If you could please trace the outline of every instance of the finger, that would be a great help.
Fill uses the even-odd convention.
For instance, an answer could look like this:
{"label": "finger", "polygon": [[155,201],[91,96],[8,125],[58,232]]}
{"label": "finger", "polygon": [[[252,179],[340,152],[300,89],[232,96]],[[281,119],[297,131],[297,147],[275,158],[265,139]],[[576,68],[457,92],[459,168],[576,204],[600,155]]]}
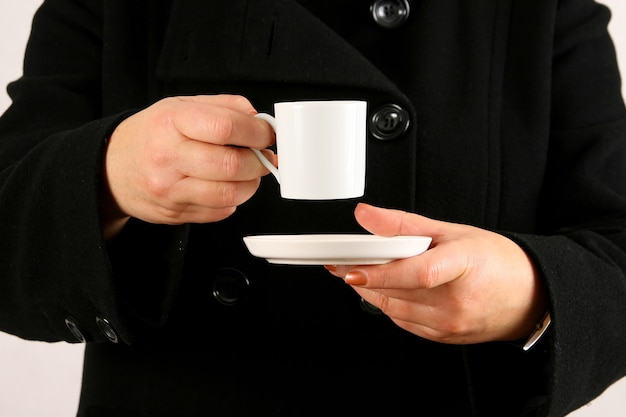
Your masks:
{"label": "finger", "polygon": [[359,203],[355,209],[355,217],[359,224],[371,233],[384,236],[394,236],[399,235],[420,236],[418,235],[430,236],[434,239],[448,231],[452,224],[439,221],[420,215],[399,210],[382,208],[363,203]]}
{"label": "finger", "polygon": [[163,208],[158,214],[162,215],[151,222],[157,223],[172,224],[188,224],[192,223],[203,224],[217,222],[225,219],[232,215],[236,211],[236,207],[214,208],[209,208],[202,206],[197,206],[189,205],[184,207],[184,210],[171,210]]}
{"label": "finger", "polygon": [[182,98],[175,98],[169,113],[163,116],[165,121],[169,121],[172,125],[182,136],[199,141],[223,145],[232,145],[250,147],[261,149],[266,148],[274,143],[275,137],[274,132],[268,123],[258,118],[252,117],[251,112],[242,112],[238,109],[217,105],[209,101],[201,101],[197,99]]}
{"label": "finger", "polygon": [[413,325],[418,325],[427,328],[438,328],[444,319],[443,314],[444,309],[440,311],[437,307],[427,302],[422,304],[414,301],[408,302],[390,297],[377,291],[361,288],[354,288],[355,291],[366,301],[379,309],[386,315],[395,321],[410,323]]}
{"label": "finger", "polygon": [[483,341],[484,337],[481,337],[479,333],[473,331],[471,332],[454,332],[446,331],[433,327],[399,319],[391,318],[392,321],[399,327],[418,336],[435,342],[449,344],[465,344],[478,343]]}
{"label": "finger", "polygon": [[416,300],[422,298],[424,302],[397,299],[378,292],[365,289],[356,288],[357,293],[365,300],[379,309],[399,326],[404,329],[429,339],[444,342],[467,340],[470,334],[475,333],[477,328],[485,327],[483,323],[476,318],[465,319],[465,310],[451,306],[449,301],[443,302],[437,302],[442,299],[428,290],[422,290],[423,297],[416,296]]}
{"label": "finger", "polygon": [[398,260],[382,265],[375,265],[345,266],[339,265],[333,266],[333,274],[343,278],[348,284],[371,289],[382,290],[398,290],[431,289],[445,284],[463,277],[470,268],[470,260],[459,247],[461,245],[440,245],[432,248],[414,257]]}
{"label": "finger", "polygon": [[202,95],[182,96],[176,97],[182,101],[202,103],[210,105],[229,108],[230,109],[244,114],[253,115],[257,113],[256,109],[252,105],[248,99],[243,96],[226,94],[219,94],[215,95]]}
{"label": "finger", "polygon": [[[204,180],[223,181],[251,181],[270,172],[261,164],[256,156],[247,148],[209,144],[193,140],[189,140],[182,143],[177,149],[176,168],[181,175]],[[262,151],[272,160],[275,155],[269,150]]]}
{"label": "finger", "polygon": [[148,222],[158,224],[172,224],[170,225],[189,223],[210,223],[222,220],[233,214],[236,210],[236,206],[214,207],[196,204],[190,201],[186,202],[175,202],[171,200],[157,199],[137,199],[134,204],[137,217]]}
{"label": "finger", "polygon": [[257,178],[249,181],[205,181],[190,177],[186,177],[175,183],[171,188],[168,199],[178,205],[198,206],[213,209],[218,209],[232,207],[237,207],[249,199],[257,191],[261,179]]}
{"label": "finger", "polygon": [[234,212],[238,206],[249,199],[256,191],[260,183],[260,179],[249,181],[232,182],[226,181],[219,182],[199,180],[191,177],[187,177],[177,181],[173,186],[167,188],[166,192],[154,195],[148,200],[139,201],[140,209],[144,214],[144,220],[156,223],[177,224],[188,222],[193,223],[203,223],[221,220]]}

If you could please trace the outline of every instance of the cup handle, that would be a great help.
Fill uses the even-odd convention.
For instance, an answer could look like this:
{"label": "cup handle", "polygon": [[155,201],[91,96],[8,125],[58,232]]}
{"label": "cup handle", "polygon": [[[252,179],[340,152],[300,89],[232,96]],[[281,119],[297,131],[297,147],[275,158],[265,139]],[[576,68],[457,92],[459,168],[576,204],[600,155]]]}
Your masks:
{"label": "cup handle", "polygon": [[[260,150],[252,148],[250,148],[259,160],[273,175],[276,179],[278,183],[280,183],[279,174],[279,170],[264,156]],[[253,116],[264,120],[271,125],[275,132],[276,130],[276,125],[275,118],[269,114],[263,113],[259,113]]]}

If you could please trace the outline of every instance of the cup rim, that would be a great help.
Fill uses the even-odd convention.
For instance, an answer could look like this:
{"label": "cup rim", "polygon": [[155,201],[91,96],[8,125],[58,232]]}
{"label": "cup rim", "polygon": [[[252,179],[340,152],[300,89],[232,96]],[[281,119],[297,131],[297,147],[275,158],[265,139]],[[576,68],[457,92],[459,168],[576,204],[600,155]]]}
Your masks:
{"label": "cup rim", "polygon": [[338,99],[334,99],[328,100],[318,99],[320,100],[296,100],[280,101],[273,103],[276,105],[289,105],[298,104],[303,105],[326,104],[367,104],[367,101],[363,100]]}

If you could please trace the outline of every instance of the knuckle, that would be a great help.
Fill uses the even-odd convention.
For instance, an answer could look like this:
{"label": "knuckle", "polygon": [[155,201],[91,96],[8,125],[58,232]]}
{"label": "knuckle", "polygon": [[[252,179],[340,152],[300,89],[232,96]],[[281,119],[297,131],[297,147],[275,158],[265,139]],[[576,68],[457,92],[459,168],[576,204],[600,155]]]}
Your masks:
{"label": "knuckle", "polygon": [[[473,333],[477,322],[467,310],[466,310],[464,305],[457,305],[449,313],[442,317],[438,324],[438,330],[440,334],[440,338],[444,341],[454,341],[463,340]],[[451,302],[450,304],[455,304],[455,302]]]}
{"label": "knuckle", "polygon": [[218,194],[220,202],[222,207],[233,207],[237,206],[240,202],[240,196],[239,187],[235,183],[231,182],[222,182],[218,187]]}
{"label": "knuckle", "polygon": [[449,341],[452,340],[456,340],[461,338],[469,333],[469,329],[467,325],[463,321],[457,320],[450,320],[445,326],[439,329],[442,334],[442,338]]}
{"label": "knuckle", "polygon": [[248,198],[248,194],[240,182],[226,181],[221,181],[217,182],[208,182],[203,185],[196,188],[194,192],[194,200],[197,206],[202,208],[202,210],[211,210],[215,211],[224,210],[228,212],[239,205]]}
{"label": "knuckle", "polygon": [[252,108],[252,107],[249,100],[245,97],[240,95],[231,95],[227,96],[227,98],[230,102],[231,105],[236,108],[242,108],[240,109],[248,108]]}
{"label": "knuckle", "polygon": [[396,285],[394,285],[395,278],[395,274],[394,274],[386,269],[381,269],[378,277],[379,281],[379,284],[381,288],[392,288]]}
{"label": "knuckle", "polygon": [[439,279],[441,275],[442,271],[442,266],[437,263],[426,263],[423,267],[422,273],[416,275],[419,277],[419,281],[418,286],[422,288],[429,289],[433,288],[438,285]]}
{"label": "knuckle", "polygon": [[171,188],[169,182],[164,180],[161,176],[155,175],[148,175],[145,181],[145,187],[148,193],[158,199],[162,199],[168,195]]}
{"label": "knuckle", "polygon": [[381,295],[377,303],[378,307],[385,315],[392,316],[392,314],[389,297],[388,297]]}
{"label": "knuckle", "polygon": [[153,116],[156,121],[155,125],[157,129],[166,130],[170,130],[176,127],[176,112],[175,107],[181,100],[174,98],[167,98],[155,104],[152,108],[153,112]]}
{"label": "knuckle", "polygon": [[234,121],[224,112],[216,112],[214,117],[210,119],[207,119],[207,123],[210,123],[207,129],[212,135],[215,142],[222,144],[227,144],[232,136],[234,129]]}
{"label": "knuckle", "polygon": [[174,208],[170,207],[165,207],[161,206],[158,210],[159,215],[163,220],[162,222],[166,224],[176,224],[181,223],[181,219],[184,212],[184,208],[178,207]]}
{"label": "knuckle", "polygon": [[228,179],[234,179],[238,177],[238,174],[242,168],[243,163],[241,157],[240,152],[237,152],[237,149],[228,147],[224,153],[222,161],[223,175]]}
{"label": "knuckle", "polygon": [[226,207],[224,208],[207,210],[200,220],[201,223],[210,223],[223,220],[230,216],[236,211],[236,207]]}
{"label": "knuckle", "polygon": [[149,161],[151,166],[159,170],[170,167],[173,163],[175,156],[170,152],[166,150],[162,149],[152,149],[149,154]]}

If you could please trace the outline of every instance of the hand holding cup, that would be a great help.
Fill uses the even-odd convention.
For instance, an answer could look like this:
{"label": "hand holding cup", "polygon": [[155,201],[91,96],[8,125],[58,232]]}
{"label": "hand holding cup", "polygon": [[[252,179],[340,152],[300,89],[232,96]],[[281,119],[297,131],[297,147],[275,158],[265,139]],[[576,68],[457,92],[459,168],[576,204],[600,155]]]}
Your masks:
{"label": "hand holding cup", "polygon": [[260,183],[260,177],[269,173],[257,160],[249,148],[266,148],[274,143],[274,135],[268,124],[250,116],[258,113],[246,98],[232,95],[168,97],[127,118],[115,129],[108,143],[104,161],[101,191],[101,209],[105,234],[107,238],[116,234],[131,216],[152,223],[173,224],[214,222],[230,216],[237,207],[254,195]]}

